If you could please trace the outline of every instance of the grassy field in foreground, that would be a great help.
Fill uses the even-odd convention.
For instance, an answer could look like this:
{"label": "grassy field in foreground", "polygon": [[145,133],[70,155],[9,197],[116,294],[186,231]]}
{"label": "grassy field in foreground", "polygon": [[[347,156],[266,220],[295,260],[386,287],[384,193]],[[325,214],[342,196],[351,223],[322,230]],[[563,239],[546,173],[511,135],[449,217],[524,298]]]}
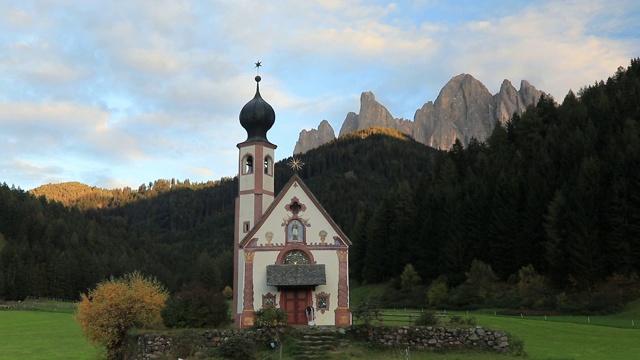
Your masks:
{"label": "grassy field in foreground", "polygon": [[[464,318],[471,316],[475,317],[478,325],[497,330],[505,330],[515,335],[524,341],[528,359],[537,360],[602,359],[637,359],[640,349],[640,300],[629,304],[621,313],[605,316],[590,317],[591,323],[587,323],[586,316],[575,316],[549,317],[547,321],[542,317],[526,317],[493,315],[493,311],[463,312],[454,312]],[[15,359],[75,359],[94,360],[102,358],[100,352],[95,348],[87,344],[73,318],[73,314],[54,312],[46,311],[11,310],[0,311],[0,358]],[[406,359],[405,348],[394,348],[382,349],[363,344],[353,344],[351,348],[345,352],[331,354],[331,360],[361,359],[366,358],[370,360],[395,359]],[[412,360],[474,360],[503,359],[510,358],[492,353],[481,353],[468,351],[441,353],[412,350],[410,354]],[[262,352],[260,358],[268,357],[273,359],[273,352]],[[635,328],[630,328],[631,319],[637,319]],[[386,311],[399,314],[402,310]],[[284,359],[293,359],[285,354]]]}
{"label": "grassy field in foreground", "polygon": [[52,359],[85,360],[94,360],[100,358],[100,352],[95,348],[89,345],[82,335],[79,327],[73,318],[73,314],[41,311],[15,310],[0,311],[0,358],[9,359],[47,360]]}
{"label": "grassy field in foreground", "polygon": [[640,347],[640,331],[636,329],[625,329],[589,324],[570,323],[553,321],[545,321],[541,319],[486,315],[482,314],[472,314],[477,320],[478,325],[494,329],[506,330],[517,336],[524,341],[526,351],[530,359],[552,359],[556,360],[565,359],[630,359],[637,358]]}

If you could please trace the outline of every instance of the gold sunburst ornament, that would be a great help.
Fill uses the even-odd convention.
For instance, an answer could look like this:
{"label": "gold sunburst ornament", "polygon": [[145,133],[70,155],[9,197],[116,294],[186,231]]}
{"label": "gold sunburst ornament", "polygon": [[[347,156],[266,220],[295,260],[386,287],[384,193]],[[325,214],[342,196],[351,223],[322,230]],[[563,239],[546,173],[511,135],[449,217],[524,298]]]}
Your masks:
{"label": "gold sunburst ornament", "polygon": [[294,158],[291,159],[288,164],[291,169],[295,172],[297,172],[303,168],[301,167],[305,164],[299,159],[294,157]]}

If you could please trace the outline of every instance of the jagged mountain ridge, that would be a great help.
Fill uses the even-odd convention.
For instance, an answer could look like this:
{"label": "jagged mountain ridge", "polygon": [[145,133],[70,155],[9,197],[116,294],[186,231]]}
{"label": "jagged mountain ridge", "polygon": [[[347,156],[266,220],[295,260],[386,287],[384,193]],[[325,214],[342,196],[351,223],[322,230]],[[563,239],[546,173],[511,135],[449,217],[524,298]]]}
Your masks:
{"label": "jagged mountain ridge", "polygon": [[[434,148],[448,150],[458,138],[466,146],[472,137],[484,142],[497,122],[504,123],[515,113],[520,114],[530,105],[535,105],[544,92],[537,89],[526,80],[521,81],[519,90],[516,90],[509,80],[504,80],[498,93],[494,95],[478,80],[471,75],[463,73],[454,77],[442,88],[435,102],[429,101],[416,111],[413,121],[401,118],[394,118],[386,108],[376,100],[373,92],[363,92],[360,98],[360,113],[348,112],[339,133],[340,137],[350,132],[374,126],[390,127],[411,136],[417,141]],[[336,138],[333,129],[327,120],[323,120],[317,129],[302,130],[294,150],[294,154],[304,153]]]}

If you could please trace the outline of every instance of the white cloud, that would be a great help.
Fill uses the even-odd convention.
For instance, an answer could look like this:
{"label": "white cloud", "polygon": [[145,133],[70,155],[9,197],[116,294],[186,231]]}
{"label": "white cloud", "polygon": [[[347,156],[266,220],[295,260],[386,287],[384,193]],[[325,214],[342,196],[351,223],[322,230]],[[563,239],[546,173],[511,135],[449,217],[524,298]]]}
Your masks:
{"label": "white cloud", "polygon": [[497,90],[504,77],[516,82],[520,79],[527,79],[536,87],[552,94],[560,102],[569,89],[589,84],[594,80],[608,76],[620,65],[626,65],[632,55],[622,42],[586,33],[591,23],[608,11],[597,3],[588,5],[583,2],[574,3],[554,2],[544,5],[538,4],[529,6],[516,14],[493,20],[491,24],[485,23],[479,27],[474,21],[466,25],[471,31],[459,30],[452,36],[457,39],[443,49],[454,73],[464,72],[470,73],[485,83],[493,93]]}
{"label": "white cloud", "polygon": [[236,174],[236,144],[247,136],[238,123],[238,111],[255,93],[253,62],[263,59],[261,94],[277,110],[276,126],[268,133],[283,158],[291,153],[300,129],[313,127],[326,118],[338,132],[347,111],[358,111],[360,92],[372,90],[394,116],[410,117],[426,101],[433,100],[449,78],[463,72],[472,74],[495,93],[504,77],[516,84],[523,78],[561,100],[565,93],[611,75],[619,65],[625,66],[639,47],[638,5],[623,1],[537,2],[491,2],[481,5],[425,1],[401,2],[332,0],[261,2],[256,0],[176,1],[141,0],[132,2],[60,1],[17,2],[4,7],[0,14],[0,150],[7,154],[0,175],[23,186],[36,186],[51,179],[85,181],[93,185],[122,184],[134,186],[165,176],[203,181]]}

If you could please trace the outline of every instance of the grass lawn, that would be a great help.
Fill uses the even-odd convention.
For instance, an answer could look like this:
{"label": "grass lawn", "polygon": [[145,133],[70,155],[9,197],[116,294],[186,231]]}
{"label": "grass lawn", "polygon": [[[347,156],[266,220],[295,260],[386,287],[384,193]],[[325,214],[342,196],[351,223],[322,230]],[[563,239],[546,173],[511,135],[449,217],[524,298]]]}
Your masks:
{"label": "grass lawn", "polygon": [[[352,345],[349,349],[336,353],[327,354],[325,360],[349,360],[353,359],[380,360],[400,359],[404,360],[408,359],[407,355],[404,348],[372,348],[365,345]],[[506,360],[514,358],[508,355],[504,355],[493,353],[483,353],[468,351],[460,351],[443,353],[428,351],[411,350],[409,354],[411,360]],[[279,354],[275,351],[263,351],[258,353],[258,359],[279,359]],[[297,357],[288,355],[284,350],[282,360],[296,360]]]}
{"label": "grass lawn", "polygon": [[[464,312],[453,312],[465,318],[475,316],[478,325],[497,330],[505,330],[515,335],[524,341],[528,359],[537,360],[600,359],[629,359],[640,358],[640,300],[630,303],[621,313],[605,316],[591,316],[588,324],[586,316],[574,316],[542,317],[495,316],[491,310],[472,312],[468,315]],[[64,313],[62,308],[51,309],[47,306],[38,311],[30,310],[0,310],[0,358],[13,359],[74,359],[95,360],[103,358],[101,352],[87,343],[71,313]],[[400,347],[390,348],[381,348],[364,344],[355,343],[346,351],[328,354],[327,359],[336,360],[359,359],[375,360],[390,359],[407,359],[405,349]],[[511,357],[490,353],[463,351],[442,353],[414,350],[409,353],[412,360],[474,360],[507,359]],[[363,300],[376,293],[379,289],[370,287],[359,295]],[[273,351],[260,352],[259,358],[277,358]],[[385,324],[395,322],[399,325],[407,325],[395,317],[385,320]],[[389,309],[384,312],[396,315],[402,314],[404,310],[393,310]],[[285,352],[283,359],[289,360],[296,357],[288,357]],[[636,320],[633,328],[631,320]]]}
{"label": "grass lawn", "polygon": [[546,321],[542,318],[526,318],[487,315],[483,314],[471,314],[477,318],[477,324],[488,328],[506,330],[519,337],[524,341],[526,351],[530,359],[629,359],[638,358],[640,350],[640,331],[636,329],[626,329],[582,323],[572,323],[553,321]]}
{"label": "grass lawn", "polygon": [[378,299],[383,296],[389,286],[388,282],[384,283],[365,285],[361,286],[350,289],[349,299],[351,306]]}
{"label": "grass lawn", "polygon": [[82,335],[79,327],[73,318],[73,314],[56,312],[17,310],[5,310],[0,312],[0,357],[4,359],[19,359],[42,360],[50,359],[85,360],[94,360],[100,358],[100,351],[94,347],[90,346]]}

